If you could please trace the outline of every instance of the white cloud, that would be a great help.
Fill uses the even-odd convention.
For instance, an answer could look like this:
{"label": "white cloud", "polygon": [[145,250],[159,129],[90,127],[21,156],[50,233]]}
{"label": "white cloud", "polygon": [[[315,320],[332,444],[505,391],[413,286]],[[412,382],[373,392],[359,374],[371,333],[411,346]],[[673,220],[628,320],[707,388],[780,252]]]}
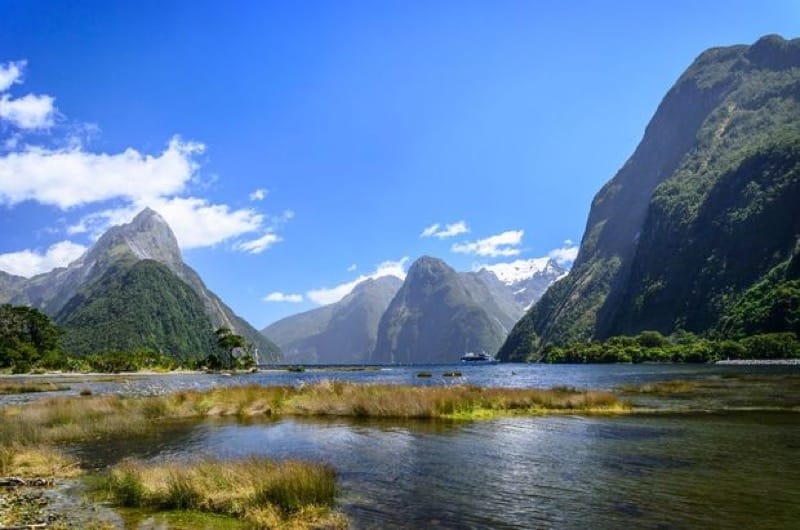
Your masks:
{"label": "white cloud", "polygon": [[199,143],[183,141],[175,136],[159,156],[145,155],[130,147],[119,154],[91,153],[78,148],[55,150],[32,147],[0,157],[0,203],[11,205],[27,200],[32,200],[64,209],[85,204],[117,198],[134,199],[165,196],[183,191],[197,167],[192,157],[203,152],[204,146]]}
{"label": "white cloud", "polygon": [[21,79],[26,63],[25,59],[20,61],[11,61],[4,64],[0,64],[0,92],[4,92],[10,88],[15,83],[21,82]]}
{"label": "white cloud", "polygon": [[61,241],[50,246],[46,251],[42,253],[31,250],[24,250],[0,255],[0,269],[11,274],[27,277],[52,270],[57,267],[64,267],[81,256],[87,250],[85,246],[68,241]]}
{"label": "white cloud", "polygon": [[[89,232],[96,239],[109,227],[130,222],[136,214],[146,207],[150,207],[161,215],[173,230],[181,248],[186,249],[213,246],[229,239],[263,229],[263,215],[251,209],[232,210],[227,204],[211,204],[205,199],[194,197],[177,197],[169,198],[158,197],[137,201],[123,208],[104,210],[87,215],[76,224],[68,227],[66,232],[73,234]],[[252,252],[258,246],[253,242],[240,248],[238,242],[234,249]]]}
{"label": "white cloud", "polygon": [[562,267],[571,267],[572,264],[577,257],[580,248],[570,240],[566,240],[563,247],[551,250],[548,254],[548,257],[552,259]]}
{"label": "white cloud", "polygon": [[354,272],[357,268],[357,264],[354,263],[347,267],[347,272]]}
{"label": "white cloud", "polygon": [[53,125],[55,113],[54,98],[48,95],[42,95],[28,94],[19,98],[14,98],[5,92],[14,84],[21,82],[24,69],[27,61],[16,61],[0,65],[0,93],[4,93],[0,97],[0,119],[9,122],[19,129],[31,130],[48,128]]}
{"label": "white cloud", "polygon": [[265,296],[262,300],[269,302],[280,302],[299,303],[303,301],[303,296],[300,294],[288,294],[280,292],[272,292]]}
{"label": "white cloud", "polygon": [[374,272],[368,275],[361,275],[357,278],[351,281],[329,288],[322,288],[310,290],[306,293],[307,298],[319,305],[327,305],[337,302],[346,296],[360,283],[370,278],[374,279],[384,276],[394,276],[404,281],[406,275],[405,268],[406,264],[410,259],[405,256],[397,261],[387,261],[383,262],[377,266]]}
{"label": "white cloud", "polygon": [[[93,152],[85,148],[85,139],[96,135],[100,128],[89,124],[71,128],[59,138],[52,138],[51,146],[27,145],[23,141],[21,128],[43,127],[53,123],[53,97],[30,95],[16,99],[4,92],[0,96],[0,119],[7,119],[19,126],[4,143],[5,153],[0,150],[0,206],[14,206],[27,200],[65,210],[78,207],[96,206],[65,230],[70,235],[87,233],[95,239],[111,226],[128,222],[146,206],[160,213],[171,227],[182,249],[213,246],[226,241],[237,241],[228,248],[258,254],[281,240],[277,230],[295,214],[289,209],[277,216],[268,216],[253,208],[236,208],[194,195],[204,186],[197,159],[205,150],[204,144],[173,137],[162,151],[154,154],[144,153],[132,148],[113,153]],[[25,66],[25,61],[0,65],[0,93],[21,79]],[[252,199],[263,200],[269,192],[262,187],[251,194]]]}
{"label": "white cloud", "polygon": [[259,188],[250,193],[248,197],[250,201],[261,201],[265,199],[268,193],[268,190],[264,188]]}
{"label": "white cloud", "polygon": [[243,241],[237,242],[234,246],[235,249],[254,254],[260,253],[282,240],[282,238],[276,234],[268,231],[259,238],[247,241]]}
{"label": "white cloud", "polygon": [[522,251],[517,247],[521,246],[524,230],[511,230],[473,242],[459,243],[453,244],[451,250],[456,253],[471,254],[486,257],[505,257],[518,255]]}
{"label": "white cloud", "polygon": [[447,224],[442,228],[442,224],[436,223],[424,229],[420,236],[421,237],[435,237],[442,239],[453,237],[461,234],[468,233],[469,229],[465,221],[461,220],[454,223]]}
{"label": "white cloud", "polygon": [[434,223],[434,224],[429,226],[423,230],[423,231],[420,235],[420,237],[431,237],[438,231],[440,226],[442,226],[438,223]]}
{"label": "white cloud", "polygon": [[16,99],[12,98],[6,93],[0,97],[0,118],[10,122],[20,129],[40,129],[47,128],[53,125],[55,110],[53,97],[46,95],[38,95],[30,94]]}

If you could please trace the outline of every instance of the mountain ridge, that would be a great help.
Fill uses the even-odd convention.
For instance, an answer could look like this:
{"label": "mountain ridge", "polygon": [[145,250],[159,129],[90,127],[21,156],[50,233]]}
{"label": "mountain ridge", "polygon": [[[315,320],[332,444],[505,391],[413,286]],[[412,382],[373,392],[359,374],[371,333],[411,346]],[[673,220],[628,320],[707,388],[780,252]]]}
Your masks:
{"label": "mountain ridge", "polygon": [[[237,315],[206,287],[199,275],[183,261],[176,237],[167,223],[158,213],[146,207],[128,223],[111,227],[80,257],[67,266],[26,279],[8,275],[0,276],[0,293],[4,299],[0,301],[21,305],[30,305],[43,311],[61,323],[71,321],[72,312],[82,310],[85,305],[96,303],[94,299],[100,296],[113,296],[114,293],[104,293],[92,287],[107,279],[106,275],[113,270],[119,275],[125,275],[120,269],[129,270],[141,261],[152,261],[163,266],[182,283],[191,288],[200,302],[212,328],[225,326],[242,335],[258,349],[266,360],[276,360],[280,350]],[[163,277],[163,271],[151,268],[147,270]],[[182,290],[179,286],[171,285],[170,292],[178,292]],[[92,349],[90,344],[82,346],[82,350]],[[92,292],[91,300],[85,296],[86,292]],[[65,313],[67,305],[71,310]]]}
{"label": "mountain ridge", "polygon": [[391,275],[375,278],[369,278],[356,285],[351,292],[338,302],[286,317],[264,328],[261,333],[279,345],[287,361],[302,363],[317,363],[330,364],[343,363],[354,364],[367,361],[375,345],[379,320],[403,281]]}

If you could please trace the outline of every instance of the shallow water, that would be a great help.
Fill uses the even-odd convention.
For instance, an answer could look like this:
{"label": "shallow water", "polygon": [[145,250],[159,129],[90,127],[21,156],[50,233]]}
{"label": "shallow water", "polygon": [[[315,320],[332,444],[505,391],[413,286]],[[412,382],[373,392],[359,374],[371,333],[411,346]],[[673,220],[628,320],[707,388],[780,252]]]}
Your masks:
{"label": "shallow water", "polygon": [[[475,422],[281,419],[276,421],[213,420],[172,422],[146,437],[123,439],[72,448],[89,467],[102,468],[128,455],[158,461],[192,459],[207,455],[227,458],[255,455],[329,462],[338,470],[341,493],[338,503],[356,528],[795,528],[800,517],[800,397],[797,382],[800,366],[616,365],[560,366],[534,365],[448,366],[395,367],[376,371],[311,370],[301,373],[275,371],[233,376],[195,374],[127,377],[113,380],[93,378],[71,386],[73,395],[86,385],[95,393],[155,394],[181,389],[243,384],[298,384],[327,379],[382,383],[431,384],[467,383],[490,386],[549,387],[558,385],[609,389],[624,385],[676,379],[717,383],[746,380],[748,385],[730,387],[727,394],[709,393],[707,386],[688,395],[633,395],[639,403],[679,412],[601,417],[567,416],[517,417]],[[796,412],[702,412],[719,409],[721,403],[769,405],[774,399]],[[464,378],[442,378],[447,370],[461,370]],[[433,373],[429,380],[415,377],[419,370]]]}
{"label": "shallow water", "polygon": [[692,414],[598,418],[563,416],[505,419],[464,423],[432,422],[361,422],[284,419],[276,422],[243,424],[229,421],[211,421],[183,425],[144,444],[83,448],[84,456],[93,455],[95,465],[109,464],[124,454],[169,461],[203,456],[238,457],[255,454],[279,458],[298,458],[329,462],[337,469],[342,492],[339,505],[350,517],[354,528],[616,528],[631,526],[638,528],[792,528],[800,518],[800,422],[796,413],[740,413],[732,414]]}

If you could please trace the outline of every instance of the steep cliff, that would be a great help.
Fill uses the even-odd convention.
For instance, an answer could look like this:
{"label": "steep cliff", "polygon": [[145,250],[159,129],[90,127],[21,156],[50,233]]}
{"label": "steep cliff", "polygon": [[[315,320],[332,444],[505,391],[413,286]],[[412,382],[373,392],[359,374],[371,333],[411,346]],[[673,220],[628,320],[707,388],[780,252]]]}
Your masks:
{"label": "steep cliff", "polygon": [[710,49],[700,55],[666,95],[646,129],[642,141],[622,169],[595,195],[577,259],[569,274],[554,285],[515,327],[498,354],[507,361],[534,358],[542,346],[654,329],[666,334],[679,329],[702,332],[718,327],[723,316],[740,296],[773,268],[790,257],[800,233],[798,155],[800,131],[800,40],[789,41],[770,35],[752,45]]}

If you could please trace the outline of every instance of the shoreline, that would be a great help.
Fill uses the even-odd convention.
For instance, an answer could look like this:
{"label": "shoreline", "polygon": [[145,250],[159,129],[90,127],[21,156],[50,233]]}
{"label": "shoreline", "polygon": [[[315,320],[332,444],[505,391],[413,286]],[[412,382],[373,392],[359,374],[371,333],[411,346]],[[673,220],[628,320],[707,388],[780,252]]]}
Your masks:
{"label": "shoreline", "polygon": [[800,359],[736,359],[734,360],[721,360],[714,363],[715,365],[728,366],[744,366],[775,365],[800,365]]}

